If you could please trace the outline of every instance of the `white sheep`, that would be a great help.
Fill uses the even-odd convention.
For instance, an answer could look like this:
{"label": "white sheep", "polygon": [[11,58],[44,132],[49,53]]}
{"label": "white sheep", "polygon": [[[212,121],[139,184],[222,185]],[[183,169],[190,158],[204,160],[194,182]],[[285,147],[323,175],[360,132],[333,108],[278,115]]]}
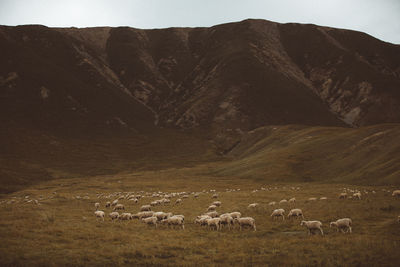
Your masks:
{"label": "white sheep", "polygon": [[220,207],[222,203],[220,202],[222,201],[215,201],[211,204],[214,205],[217,207]]}
{"label": "white sheep", "polygon": [[273,206],[276,205],[276,202],[274,201],[268,203],[269,206]]}
{"label": "white sheep", "polygon": [[252,203],[248,205],[248,208],[255,208],[260,204],[256,203]]}
{"label": "white sheep", "polygon": [[282,220],[284,220],[284,216],[285,210],[283,209],[276,209],[272,212],[271,216],[274,220],[275,219],[279,217],[282,217]]}
{"label": "white sheep", "polygon": [[96,211],[99,210],[100,206],[100,203],[96,202],[95,205]]}
{"label": "white sheep", "polygon": [[287,201],[290,203],[295,203],[296,202],[296,198],[292,198]]}
{"label": "white sheep", "polygon": [[202,216],[197,216],[197,217],[194,222],[196,224],[200,224],[202,226],[207,225],[207,221],[205,220],[210,219],[211,219],[211,217],[207,215],[200,215]]}
{"label": "white sheep", "polygon": [[148,217],[146,218],[142,218],[142,222],[146,223],[148,225],[155,225],[156,229],[157,227],[157,223],[158,221],[156,217]]}
{"label": "white sheep", "polygon": [[303,220],[304,218],[303,213],[301,209],[293,209],[289,211],[288,218],[295,217],[299,217],[301,216]]}
{"label": "white sheep", "polygon": [[327,197],[320,197],[320,200],[327,200]]}
{"label": "white sheep", "polygon": [[145,218],[152,217],[154,213],[153,211],[141,211],[143,212],[138,212],[138,213],[132,216],[132,218],[142,219]]}
{"label": "white sheep", "polygon": [[111,206],[116,206],[117,205],[119,200],[118,199],[114,200],[111,204]]}
{"label": "white sheep", "polygon": [[178,198],[177,200],[176,198],[175,204],[180,204],[182,201],[182,199]]}
{"label": "white sheep", "polygon": [[94,213],[96,217],[96,218],[100,218],[104,221],[105,214],[104,211],[96,210]]}
{"label": "white sheep", "polygon": [[212,205],[210,205],[207,209],[207,211],[215,211],[217,207],[218,206]]}
{"label": "white sheep", "polygon": [[220,223],[221,229],[223,225],[227,225],[229,230],[231,229],[231,226],[233,226],[233,220],[234,220],[230,214],[224,214],[220,216]]}
{"label": "white sheep", "polygon": [[308,230],[309,235],[314,234],[314,231],[319,230],[322,236],[323,234],[324,236],[322,228],[322,223],[319,221],[305,221],[303,220],[300,225],[303,226],[304,224]]}
{"label": "white sheep", "polygon": [[312,202],[310,201],[315,201],[318,199],[315,197],[310,197],[310,199],[309,197],[307,201]]}
{"label": "white sheep", "polygon": [[212,212],[208,212],[203,215],[207,215],[213,218],[220,216],[219,215],[219,213],[215,211],[210,211]]}
{"label": "white sheep", "polygon": [[172,213],[158,212],[154,212],[153,215],[153,217],[156,217],[158,221],[160,221],[164,219],[166,219],[171,216],[172,216]]}
{"label": "white sheep", "polygon": [[286,204],[288,201],[285,199],[281,199],[283,200],[279,201],[280,206],[282,204]]}
{"label": "white sheep", "polygon": [[130,213],[122,213],[119,217],[118,219],[121,220],[131,220],[132,218],[132,214]]}
{"label": "white sheep", "polygon": [[111,206],[111,202],[107,201],[109,202],[106,202],[105,207],[108,208]]}
{"label": "white sheep", "polygon": [[109,217],[110,217],[113,222],[114,220],[119,218],[119,213],[117,212],[111,212],[110,214],[109,212]]}
{"label": "white sheep", "polygon": [[344,192],[339,194],[339,199],[346,199],[348,196],[348,194]]}
{"label": "white sheep", "polygon": [[113,209],[113,211],[121,210],[125,210],[125,208],[123,204],[119,204],[115,205],[115,207]]}
{"label": "white sheep", "polygon": [[356,199],[361,200],[361,194],[362,193],[358,192],[353,194],[353,198]]}
{"label": "white sheep", "polygon": [[394,190],[392,194],[392,196],[395,196],[400,197],[400,190]]}
{"label": "white sheep", "polygon": [[168,227],[172,225],[173,226],[177,225],[182,227],[182,230],[184,230],[184,216],[182,215],[176,215],[172,216],[162,220],[163,225],[164,224],[166,223],[168,226]]}
{"label": "white sheep", "polygon": [[221,219],[219,218],[208,218],[210,219],[206,219],[207,225],[208,225],[208,229],[210,229],[215,226],[216,230],[218,231],[220,228]]}
{"label": "white sheep", "polygon": [[217,195],[216,193],[212,195],[212,198],[216,199],[217,197],[218,199],[218,193]]}
{"label": "white sheep", "polygon": [[239,212],[232,212],[228,214],[234,219],[237,218],[239,218],[241,217],[241,213]]}
{"label": "white sheep", "polygon": [[140,211],[151,211],[151,206],[149,205],[143,205],[142,207],[141,205]]}
{"label": "white sheep", "polygon": [[[344,219],[339,219],[333,222],[330,222],[330,227],[337,227],[337,231],[339,232],[339,230],[343,233],[347,232],[352,233],[352,220],[349,218],[342,218]],[[347,231],[344,231],[345,230]]]}
{"label": "white sheep", "polygon": [[241,231],[243,227],[248,226],[249,226],[254,229],[255,232],[256,230],[256,226],[254,218],[250,217],[241,217],[243,218],[238,218],[234,219],[234,222],[239,224],[240,229]]}

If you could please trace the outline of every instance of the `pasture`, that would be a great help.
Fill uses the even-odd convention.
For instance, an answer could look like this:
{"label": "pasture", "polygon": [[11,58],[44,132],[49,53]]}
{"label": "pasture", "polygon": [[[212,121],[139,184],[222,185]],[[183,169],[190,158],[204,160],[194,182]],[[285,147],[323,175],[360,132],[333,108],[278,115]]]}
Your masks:
{"label": "pasture", "polygon": [[[400,258],[400,223],[396,221],[400,212],[400,199],[391,196],[390,192],[397,188],[386,186],[365,186],[341,184],[306,183],[265,184],[259,181],[232,177],[217,178],[200,174],[201,170],[188,168],[128,173],[111,176],[101,176],[47,181],[14,193],[2,196],[0,200],[0,262],[2,266],[98,266],[133,265],[225,265],[249,266],[253,265],[354,266],[398,266]],[[111,201],[118,197],[103,198],[110,194],[120,192],[144,195],[137,204],[121,199],[127,212],[138,213],[140,206],[162,197],[145,196],[154,192],[184,192],[189,193],[189,199],[183,199],[182,204],[174,205],[176,197],[171,198],[171,204],[152,207],[153,211],[162,211],[185,215],[185,230],[168,228],[162,224],[156,229],[137,220],[112,222],[108,215],[111,209],[103,207],[107,201]],[[234,230],[223,229],[219,231],[211,230],[193,223],[196,216],[205,213],[208,206],[214,201],[210,189],[216,190],[222,203],[217,209],[219,213],[239,211],[245,216],[254,217],[258,231],[247,229],[240,232],[236,225]],[[315,235],[309,236],[305,227],[300,225],[301,219],[286,219],[290,208],[302,208],[306,220],[321,220],[325,236]],[[353,221],[353,234],[338,233],[335,229],[329,227],[329,222],[349,216]],[[347,199],[341,201],[338,196],[344,188],[362,191],[362,200]],[[277,207],[285,209],[286,220],[273,220],[269,215]],[[94,202],[100,202],[100,209],[106,212],[105,221],[96,220]],[[296,197],[296,202],[272,206],[267,203]],[[247,209],[248,204],[257,202],[259,206],[254,209]],[[202,192],[196,200],[192,192]],[[318,201],[306,201],[311,197],[317,197]],[[327,196],[327,201],[318,199]]]}

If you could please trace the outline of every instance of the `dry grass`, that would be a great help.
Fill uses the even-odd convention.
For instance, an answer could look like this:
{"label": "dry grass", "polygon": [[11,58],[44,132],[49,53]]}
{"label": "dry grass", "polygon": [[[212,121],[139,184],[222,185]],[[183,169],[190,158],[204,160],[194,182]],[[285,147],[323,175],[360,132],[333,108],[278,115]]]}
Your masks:
{"label": "dry grass", "polygon": [[[337,194],[345,187],[371,190],[373,188],[335,184],[275,184],[270,187],[279,187],[270,191],[250,192],[266,184],[233,177],[219,178],[195,175],[207,166],[191,169],[178,169],[111,176],[102,176],[83,179],[70,179],[49,181],[5,197],[8,201],[14,197],[17,203],[0,205],[0,261],[2,266],[37,265],[43,266],[122,265],[322,265],[334,266],[341,265],[397,266],[400,259],[400,224],[395,221],[400,212],[400,201],[381,191],[382,187],[373,187],[378,193],[365,195],[361,201],[337,199]],[[210,231],[192,223],[196,215],[202,214],[213,200],[210,194],[201,194],[199,199],[188,198],[180,205],[159,206],[153,209],[186,215],[186,227],[184,231],[162,227],[155,229],[136,221],[112,223],[107,217],[105,222],[96,221],[94,214],[94,202],[101,201],[103,211],[106,199],[97,199],[96,194],[101,193],[140,191],[151,192],[155,191],[182,192],[202,191],[215,188],[219,193],[222,204],[218,211],[240,211],[245,216],[255,217],[258,231]],[[322,220],[326,236],[308,236],[305,229],[300,226],[300,220],[273,221],[269,216],[273,208],[266,203],[296,197],[297,201],[294,207],[303,209],[306,219]],[[351,217],[354,223],[353,234],[339,234],[329,227],[329,222],[341,217]],[[138,204],[131,204],[127,201],[122,200],[129,212],[137,212],[140,205],[149,203],[153,198],[142,198]],[[42,195],[41,206],[21,200],[27,195],[32,199],[38,199]],[[328,201],[305,202],[308,197],[328,197]],[[253,202],[261,203],[257,210],[248,210],[247,205]],[[240,188],[241,192],[225,192],[226,188]],[[73,199],[77,196],[89,195],[90,199]],[[291,190],[292,186],[300,186],[300,190]],[[290,205],[284,205],[285,210],[290,210]]]}

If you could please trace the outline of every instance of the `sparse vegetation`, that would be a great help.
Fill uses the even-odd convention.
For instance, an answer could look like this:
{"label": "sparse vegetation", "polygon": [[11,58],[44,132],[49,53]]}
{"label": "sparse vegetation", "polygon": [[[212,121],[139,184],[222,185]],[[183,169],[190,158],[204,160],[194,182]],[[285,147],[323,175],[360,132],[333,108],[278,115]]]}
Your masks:
{"label": "sparse vegetation", "polygon": [[[400,238],[397,217],[400,212],[400,201],[381,187],[375,187],[312,183],[268,184],[234,177],[214,178],[216,177],[196,175],[209,165],[195,168],[147,171],[111,176],[88,177],[84,179],[65,179],[49,181],[6,196],[0,206],[0,256],[1,265],[75,265],[222,265],[322,265],[335,266],[342,265],[397,266],[400,259]],[[243,215],[255,218],[258,230],[234,230],[210,231],[192,223],[196,216],[202,214],[213,201],[211,193],[201,193],[197,199],[191,195],[179,205],[156,206],[153,210],[170,212],[185,215],[185,230],[171,229],[161,226],[157,230],[136,220],[112,222],[107,216],[105,223],[94,217],[94,202],[101,202],[101,208],[108,214],[111,210],[103,207],[108,199],[97,198],[97,194],[103,193],[144,191],[149,192],[196,192],[215,188],[223,205],[216,209],[221,212],[240,211]],[[296,203],[281,204],[286,211],[293,207],[301,208],[306,219],[323,221],[324,236],[309,236],[304,228],[300,226],[301,219],[284,220],[272,220],[269,215],[276,206],[268,206],[269,202],[296,196]],[[329,222],[344,217],[350,217],[353,221],[353,234],[341,234],[329,228]],[[375,190],[376,194],[363,194],[362,200],[339,200],[338,195],[344,187],[370,191]],[[126,200],[120,200],[129,212],[136,213],[141,205],[149,203],[153,198],[145,197],[135,204]],[[315,197],[326,196],[328,200],[306,201],[311,196]],[[259,202],[257,209],[247,209],[248,203]],[[28,199],[39,199],[39,205],[28,203]],[[235,192],[224,192],[228,189],[242,189]],[[273,189],[269,191],[260,190],[261,186]],[[6,204],[11,198],[16,202],[11,204]],[[393,187],[383,187],[387,190]]]}

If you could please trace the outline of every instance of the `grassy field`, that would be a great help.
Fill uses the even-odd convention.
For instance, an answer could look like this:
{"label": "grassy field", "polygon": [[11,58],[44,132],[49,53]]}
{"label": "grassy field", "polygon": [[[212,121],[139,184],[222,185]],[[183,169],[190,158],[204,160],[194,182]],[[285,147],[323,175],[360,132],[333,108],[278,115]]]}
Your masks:
{"label": "grassy field", "polygon": [[[356,266],[398,266],[400,259],[400,224],[396,221],[400,212],[400,199],[396,199],[382,189],[393,191],[395,187],[385,186],[354,186],[342,184],[307,183],[268,184],[233,176],[217,177],[201,175],[206,170],[210,171],[215,165],[209,164],[193,168],[171,169],[160,171],[146,171],[106,176],[52,180],[3,196],[0,202],[0,262],[2,266],[92,266],[137,265],[239,265],[243,266],[258,265]],[[196,216],[202,214],[213,200],[210,193],[202,193],[197,200],[191,195],[179,205],[156,206],[153,210],[185,215],[185,230],[171,229],[161,226],[157,230],[136,220],[125,222],[113,222],[107,217],[105,222],[97,221],[94,215],[94,202],[100,202],[107,215],[111,210],[104,208],[105,201],[114,199],[96,198],[99,193],[130,192],[198,192],[215,188],[223,205],[217,209],[220,213],[239,210],[243,216],[250,216],[256,219],[257,231],[236,229],[232,230],[211,231],[192,223]],[[293,198],[298,199],[295,204],[282,206],[287,212],[293,207],[302,209],[307,220],[322,220],[325,236],[309,236],[298,220],[273,221],[269,216],[275,207],[267,206],[270,201]],[[353,219],[353,234],[343,234],[329,228],[329,222],[345,216]],[[345,188],[362,190],[362,200],[339,200],[337,196]],[[128,212],[137,213],[140,206],[158,198],[144,197],[136,205],[121,199]],[[327,196],[328,200],[306,201],[309,197]],[[256,210],[248,210],[247,205],[254,202],[261,204]],[[262,187],[272,190],[252,192]],[[29,199],[39,200],[39,205],[32,203]],[[239,189],[241,191],[229,192],[225,189]]]}

